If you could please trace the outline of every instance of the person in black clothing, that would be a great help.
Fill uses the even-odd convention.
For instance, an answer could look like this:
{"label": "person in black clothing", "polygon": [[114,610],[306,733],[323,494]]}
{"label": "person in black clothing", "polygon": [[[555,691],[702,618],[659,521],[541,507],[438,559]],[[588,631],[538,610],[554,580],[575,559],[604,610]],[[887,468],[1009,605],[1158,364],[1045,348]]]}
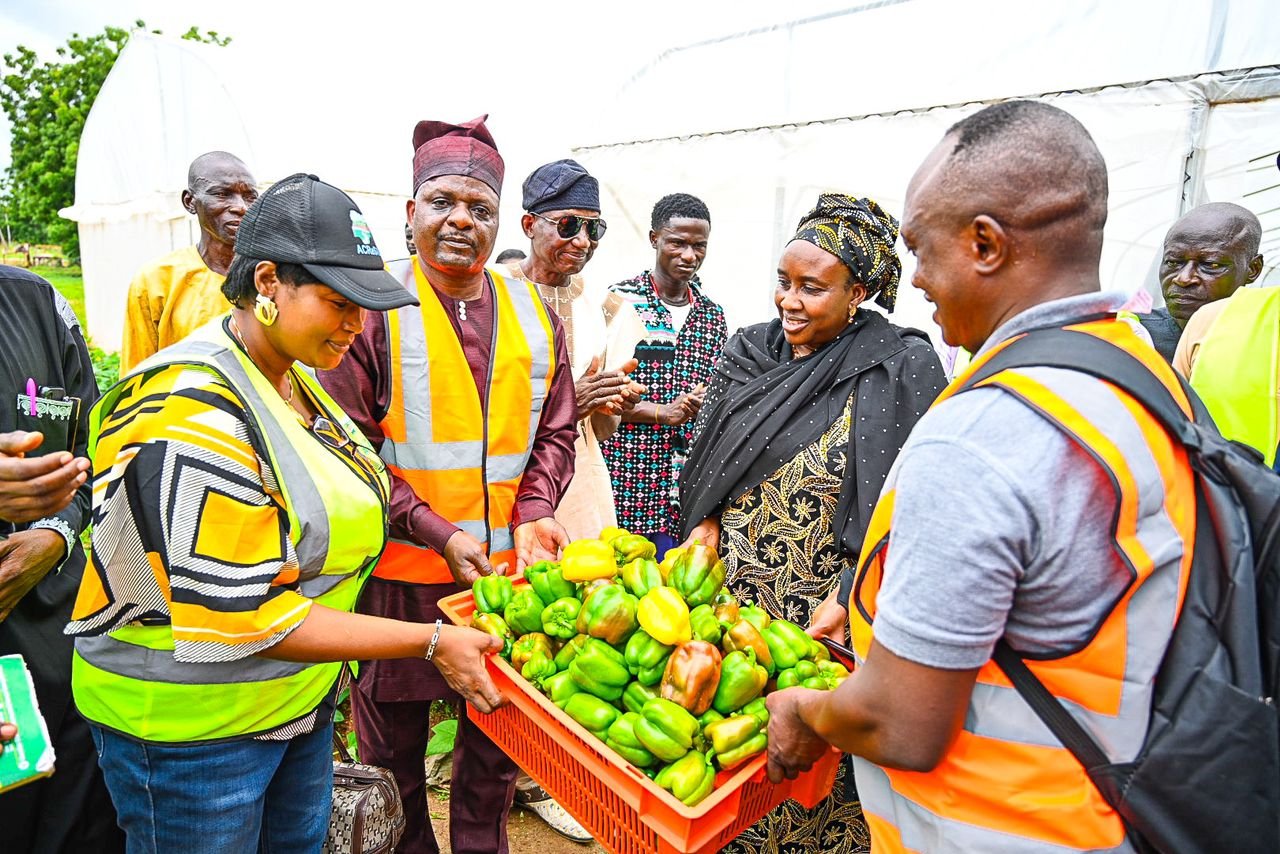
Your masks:
{"label": "person in black clothing", "polygon": [[101,775],[87,725],[72,706],[70,686],[73,640],[63,635],[87,560],[78,537],[90,521],[91,498],[87,454],[89,410],[98,396],[92,363],[74,312],[64,298],[43,279],[19,268],[0,266],[0,452],[0,655],[22,654],[31,674],[56,753],[55,774],[0,795],[0,828],[5,852],[123,852],[123,837]]}
{"label": "person in black clothing", "polygon": [[1172,363],[1178,341],[1190,317],[1204,304],[1228,297],[1238,289],[1255,281],[1262,271],[1263,259],[1258,253],[1261,231],[1259,220],[1252,212],[1238,205],[1227,203],[1210,203],[1196,207],[1178,220],[1165,235],[1159,277],[1166,306],[1137,317],[1151,335],[1154,346],[1167,361]]}

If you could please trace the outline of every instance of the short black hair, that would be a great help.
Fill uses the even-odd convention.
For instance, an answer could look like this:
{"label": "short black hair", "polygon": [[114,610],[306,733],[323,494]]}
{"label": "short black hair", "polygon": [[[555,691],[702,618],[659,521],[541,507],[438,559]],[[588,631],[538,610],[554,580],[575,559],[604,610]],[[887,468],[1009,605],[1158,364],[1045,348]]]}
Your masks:
{"label": "short black hair", "polygon": [[708,208],[704,202],[696,197],[685,193],[674,193],[662,197],[654,206],[651,218],[651,229],[656,232],[665,226],[674,218],[683,218],[703,220],[710,223],[710,216]]}
{"label": "short black hair", "polygon": [[[221,288],[222,293],[231,304],[239,308],[246,308],[253,304],[257,294],[255,276],[257,264],[266,259],[257,259],[235,254]],[[316,283],[316,278],[300,264],[274,262],[276,266],[277,277],[283,282],[294,286]]]}
{"label": "short black hair", "polygon": [[528,257],[522,250],[516,249],[507,249],[499,253],[495,259],[495,263],[505,263],[511,261],[518,261],[523,260]]}

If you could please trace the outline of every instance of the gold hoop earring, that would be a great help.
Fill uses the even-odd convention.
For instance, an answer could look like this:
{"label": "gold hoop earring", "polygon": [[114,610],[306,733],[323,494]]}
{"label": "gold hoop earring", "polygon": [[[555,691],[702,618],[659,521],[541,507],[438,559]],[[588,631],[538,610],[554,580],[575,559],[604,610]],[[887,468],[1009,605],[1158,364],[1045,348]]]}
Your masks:
{"label": "gold hoop earring", "polygon": [[262,294],[258,294],[255,301],[253,312],[258,321],[265,326],[272,326],[278,319],[279,310],[277,304],[271,299]]}

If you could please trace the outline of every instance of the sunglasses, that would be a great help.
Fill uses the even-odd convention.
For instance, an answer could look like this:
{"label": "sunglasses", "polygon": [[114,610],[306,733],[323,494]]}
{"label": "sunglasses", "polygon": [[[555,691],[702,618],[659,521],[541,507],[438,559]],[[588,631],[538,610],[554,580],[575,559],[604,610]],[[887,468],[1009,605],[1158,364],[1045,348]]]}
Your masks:
{"label": "sunglasses", "polygon": [[558,236],[562,239],[569,240],[575,238],[585,225],[590,241],[599,241],[607,231],[607,223],[601,217],[587,217],[576,215],[565,215],[555,219],[539,213],[529,212],[535,216],[548,222],[552,223],[556,226]]}
{"label": "sunglasses", "polygon": [[310,432],[331,449],[342,451],[350,456],[358,466],[376,479],[388,469],[384,460],[370,448],[354,442],[348,434],[337,424],[323,415],[319,415],[313,421]]}

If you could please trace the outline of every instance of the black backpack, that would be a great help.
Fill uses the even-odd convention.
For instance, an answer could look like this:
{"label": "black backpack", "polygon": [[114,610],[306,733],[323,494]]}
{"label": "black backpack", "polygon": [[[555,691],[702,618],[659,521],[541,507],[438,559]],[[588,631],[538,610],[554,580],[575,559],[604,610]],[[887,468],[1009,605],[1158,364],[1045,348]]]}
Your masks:
{"label": "black backpack", "polygon": [[1280,476],[1265,466],[1255,450],[1223,438],[1195,393],[1183,382],[1195,416],[1189,420],[1166,388],[1137,358],[1093,335],[1061,329],[1034,330],[996,355],[967,381],[962,391],[1007,368],[1062,367],[1099,377],[1133,396],[1187,451],[1196,481],[1197,525],[1192,567],[1184,603],[1156,678],[1148,734],[1135,761],[1115,764],[1028,668],[1022,658],[1002,639],[993,658],[1041,719],[1081,763],[1105,799],[1123,819],[1137,851],[1189,854],[1196,852],[1280,852],[1280,720],[1275,703],[1280,685]]}

